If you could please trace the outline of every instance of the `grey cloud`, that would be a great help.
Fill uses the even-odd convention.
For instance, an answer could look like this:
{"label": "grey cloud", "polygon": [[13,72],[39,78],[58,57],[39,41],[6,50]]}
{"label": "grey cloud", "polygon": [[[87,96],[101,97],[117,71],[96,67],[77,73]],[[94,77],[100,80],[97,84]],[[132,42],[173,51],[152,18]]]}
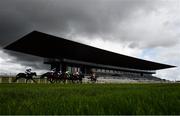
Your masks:
{"label": "grey cloud", "polygon": [[[9,63],[13,63],[14,64],[18,63],[24,66],[30,67],[34,67],[33,68],[38,70],[43,69],[48,69],[46,70],[50,69],[50,66],[46,64],[43,64],[44,60],[43,58],[39,57],[26,54],[24,54],[16,52],[6,51],[7,50],[3,51],[3,56],[0,57],[3,59],[12,58],[8,61],[5,62]],[[10,54],[11,56],[11,57],[9,56]]]}
{"label": "grey cloud", "polygon": [[137,10],[143,10],[148,11],[154,5],[150,2],[145,0],[138,0],[134,1],[130,0],[99,0],[100,1],[94,0],[50,0],[52,1],[46,0],[33,0],[29,1],[17,0],[5,0],[1,1],[0,20],[1,24],[0,30],[1,34],[0,38],[2,44],[6,44],[10,41],[16,39],[18,33],[26,33],[32,30],[38,30],[54,34],[54,33],[58,33],[60,37],[63,33],[67,34],[71,32],[73,35],[96,36],[102,36],[110,34],[115,30],[117,25],[121,20],[125,20],[129,17]]}
{"label": "grey cloud", "polygon": [[[91,39],[95,37],[100,37],[105,40],[111,40],[121,42],[130,42],[129,47],[133,48],[138,47],[142,47],[141,44],[145,47],[160,46],[158,45],[166,46],[166,44],[162,44],[152,45],[147,42],[144,38],[142,38],[140,33],[136,33],[136,29],[132,30],[129,24],[129,20],[135,20],[131,23],[136,23],[137,12],[142,12],[145,14],[149,14],[153,11],[156,11],[157,5],[155,1],[145,0],[25,0],[0,0],[0,46],[2,47],[14,41],[27,33],[33,30],[37,30],[59,36],[69,36],[71,40],[75,36],[84,36]],[[35,64],[35,67],[40,68],[41,66],[39,62],[43,62],[38,57],[28,56],[16,53],[5,51],[7,53],[17,58],[17,59],[13,61],[18,61],[24,65],[31,65]],[[36,63],[31,64],[31,61],[36,62]]]}

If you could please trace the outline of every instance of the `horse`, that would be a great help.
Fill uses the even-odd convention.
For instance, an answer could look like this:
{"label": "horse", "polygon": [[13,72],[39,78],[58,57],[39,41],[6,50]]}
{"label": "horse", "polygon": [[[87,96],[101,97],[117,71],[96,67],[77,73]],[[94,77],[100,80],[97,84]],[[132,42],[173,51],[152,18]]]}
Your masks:
{"label": "horse", "polygon": [[51,82],[49,83],[54,83],[60,81],[60,82],[63,81],[61,82],[66,83],[66,80],[68,80],[72,82],[73,84],[76,80],[77,81],[81,83],[82,83],[82,78],[84,78],[84,76],[82,75],[75,75],[71,74],[68,72],[64,72],[61,74],[60,74],[57,72],[53,73],[51,72],[47,72],[43,74],[40,76],[40,79],[42,79],[46,77],[47,77],[47,80]]}
{"label": "horse", "polygon": [[37,76],[36,72],[31,72],[30,74],[22,73],[18,73],[16,76],[15,80],[12,82],[16,82],[18,79],[22,78],[26,79],[26,84],[28,80],[33,80],[34,84],[35,83],[37,82],[32,78],[35,76]]}
{"label": "horse", "polygon": [[55,83],[53,82],[61,81],[61,78],[59,74],[57,73],[47,72],[43,74],[40,76],[40,79],[42,79],[46,77],[47,77],[47,80],[51,82],[49,83]]}
{"label": "horse", "polygon": [[97,76],[93,75],[92,75],[88,78],[92,81],[91,82],[95,83],[97,80]]}
{"label": "horse", "polygon": [[66,83],[66,80],[72,80],[72,78],[71,74],[70,74],[67,72],[63,72],[60,76],[61,81],[64,83]]}
{"label": "horse", "polygon": [[71,77],[72,78],[70,78],[73,83],[75,82],[82,83],[82,79],[84,78],[84,75],[80,74],[82,75],[73,75],[72,73]]}

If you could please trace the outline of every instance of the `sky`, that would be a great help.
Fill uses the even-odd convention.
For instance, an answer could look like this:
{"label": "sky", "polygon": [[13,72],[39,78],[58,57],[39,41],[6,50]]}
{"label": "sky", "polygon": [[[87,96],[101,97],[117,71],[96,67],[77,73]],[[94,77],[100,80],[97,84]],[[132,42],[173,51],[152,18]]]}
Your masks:
{"label": "sky", "polygon": [[50,66],[43,64],[43,58],[5,50],[2,48],[17,40],[28,33],[34,30],[65,38],[92,46],[97,47],[118,53],[127,55],[143,59],[177,66],[176,68],[161,70],[155,75],[161,78],[171,80],[180,80],[180,73],[179,69],[180,65],[180,51],[179,53],[180,45],[180,0],[1,0],[0,3],[0,74],[5,73],[16,73],[24,71],[28,67],[32,67],[33,70],[39,73],[45,72]]}

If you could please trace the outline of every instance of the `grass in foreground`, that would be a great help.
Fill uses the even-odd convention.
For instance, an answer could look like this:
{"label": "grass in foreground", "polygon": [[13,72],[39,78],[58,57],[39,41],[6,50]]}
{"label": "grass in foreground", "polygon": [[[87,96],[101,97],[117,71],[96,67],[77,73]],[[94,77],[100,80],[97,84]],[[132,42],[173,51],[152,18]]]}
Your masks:
{"label": "grass in foreground", "polygon": [[0,84],[0,114],[180,114],[179,106],[180,106],[180,84],[80,84],[33,84]]}

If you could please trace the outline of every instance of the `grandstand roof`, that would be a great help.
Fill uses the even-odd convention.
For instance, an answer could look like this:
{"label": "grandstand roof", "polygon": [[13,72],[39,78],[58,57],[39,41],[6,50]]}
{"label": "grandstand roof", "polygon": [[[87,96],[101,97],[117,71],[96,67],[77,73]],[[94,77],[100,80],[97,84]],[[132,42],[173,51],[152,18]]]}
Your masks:
{"label": "grandstand roof", "polygon": [[129,68],[135,69],[146,70],[156,70],[174,67],[175,66],[154,62],[145,60],[128,56],[112,52],[98,48],[72,41],[59,37],[54,36],[40,32],[36,31],[33,31],[18,40],[7,46],[4,48],[10,50],[24,53],[42,57],[49,58],[59,58],[59,59],[63,58],[87,62],[113,66]]}

